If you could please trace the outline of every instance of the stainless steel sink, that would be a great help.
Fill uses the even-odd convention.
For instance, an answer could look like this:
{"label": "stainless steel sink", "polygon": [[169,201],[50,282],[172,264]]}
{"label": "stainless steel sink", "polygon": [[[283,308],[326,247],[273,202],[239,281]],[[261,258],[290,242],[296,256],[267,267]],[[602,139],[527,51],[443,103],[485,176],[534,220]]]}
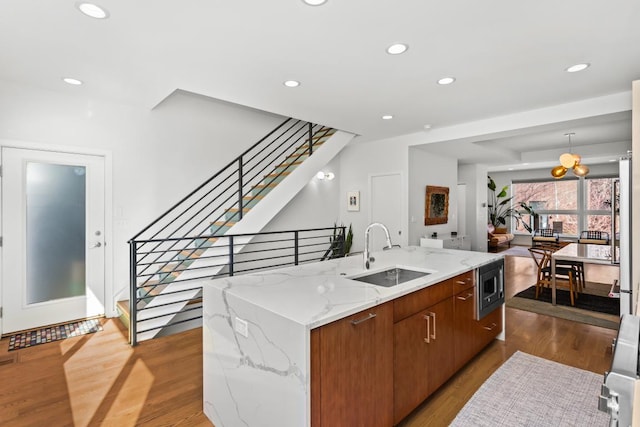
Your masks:
{"label": "stainless steel sink", "polygon": [[394,267],[386,270],[357,277],[352,277],[351,279],[379,286],[390,287],[431,274],[430,272],[412,270],[398,267]]}

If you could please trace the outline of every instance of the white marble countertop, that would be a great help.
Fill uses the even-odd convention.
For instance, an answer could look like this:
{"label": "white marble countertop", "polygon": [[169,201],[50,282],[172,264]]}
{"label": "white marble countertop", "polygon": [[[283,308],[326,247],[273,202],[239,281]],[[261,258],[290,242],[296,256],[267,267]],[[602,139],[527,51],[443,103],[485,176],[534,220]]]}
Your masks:
{"label": "white marble countertop", "polygon": [[[376,260],[370,270],[364,270],[362,254],[344,258],[213,280],[204,285],[221,289],[226,300],[239,299],[306,327],[312,329],[399,297],[463,273],[503,257],[503,255],[469,251],[425,248],[411,246],[372,253]],[[348,279],[352,277],[384,270],[395,266],[400,266],[430,272],[431,274],[388,288]]]}
{"label": "white marble countertop", "polygon": [[555,260],[563,260],[580,261],[597,264],[612,264],[611,253],[611,247],[608,245],[586,244],[571,243],[552,253],[552,258]]}

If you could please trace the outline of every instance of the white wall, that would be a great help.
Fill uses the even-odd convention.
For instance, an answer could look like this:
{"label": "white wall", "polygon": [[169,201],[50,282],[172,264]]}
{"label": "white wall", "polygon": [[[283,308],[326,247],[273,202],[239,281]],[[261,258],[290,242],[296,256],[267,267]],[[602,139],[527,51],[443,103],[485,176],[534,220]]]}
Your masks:
{"label": "white wall", "polygon": [[[369,180],[371,175],[400,172],[404,181],[402,191],[404,200],[398,211],[402,218],[402,237],[398,243],[403,246],[419,244],[419,238],[434,231],[441,233],[455,231],[457,226],[457,160],[431,154],[416,148],[409,149],[409,145],[419,140],[423,136],[418,134],[408,139],[403,137],[360,143],[356,139],[345,148],[339,156],[340,168],[339,176],[340,180],[339,200],[340,206],[340,221],[347,225],[352,224],[354,233],[354,242],[352,251],[363,251],[364,232],[370,221],[369,214],[370,195],[369,190]],[[424,227],[424,206],[426,185],[446,186],[450,188],[449,218],[447,224]],[[360,212],[347,211],[346,195],[348,191],[360,191]],[[397,243],[394,236],[393,243]]]}
{"label": "white wall", "polygon": [[[403,206],[398,207],[402,220],[402,237],[399,242],[392,236],[392,243],[407,246],[406,196],[407,192],[406,187],[408,164],[408,148],[406,144],[395,144],[393,140],[388,139],[371,142],[359,143],[356,138],[342,151],[339,157],[340,168],[338,177],[340,181],[339,198],[340,221],[346,225],[352,224],[354,236],[352,252],[362,251],[364,246],[364,232],[370,221],[369,214],[370,199],[369,188],[369,179],[371,175],[376,174],[392,173],[401,172],[404,181],[402,192],[404,199]],[[348,191],[360,191],[360,212],[347,211],[347,204],[346,195]]]}
{"label": "white wall", "polygon": [[339,201],[340,182],[339,178],[340,174],[339,168],[340,164],[339,156],[324,167],[321,171],[334,173],[336,177],[332,180],[320,180],[314,177],[304,188],[268,225],[264,231],[275,231],[299,229],[332,227],[334,223],[340,226]]}
{"label": "white wall", "polygon": [[[46,91],[39,88],[0,81],[0,140],[39,145],[43,147],[95,150],[108,153],[113,165],[111,188],[113,196],[112,212],[107,212],[108,221],[112,221],[112,235],[108,247],[113,253],[112,271],[108,271],[107,295],[128,287],[128,239],[194,188],[283,121],[283,117],[183,92],[177,92],[152,111],[139,107],[115,104],[87,98],[82,95],[82,87],[66,87],[60,92]],[[303,206],[307,213],[314,212],[309,224],[318,221],[314,226],[330,226],[337,217],[337,202],[334,196],[313,198],[311,189],[303,191],[303,201],[290,203],[296,210]],[[288,210],[278,218],[280,224],[296,223],[300,216]],[[107,306],[107,313],[115,308]],[[287,215],[291,215],[292,221],[287,220]]]}
{"label": "white wall", "polygon": [[487,200],[487,165],[478,164],[476,165],[461,165],[458,169],[458,183],[466,184],[466,191],[467,197],[465,205],[466,207],[466,225],[467,233],[471,239],[471,249],[475,251],[487,252],[487,230],[486,225],[488,221]]}
{"label": "white wall", "polygon": [[[457,160],[455,159],[429,153],[423,150],[411,147],[408,152],[409,158],[409,180],[408,184],[409,204],[409,245],[419,245],[419,238],[425,236],[430,236],[433,232],[437,232],[439,236],[449,236],[451,231],[457,231],[458,209],[458,196],[457,187],[458,181]],[[446,224],[424,226],[426,185],[435,186],[440,186],[449,188],[448,220]]]}

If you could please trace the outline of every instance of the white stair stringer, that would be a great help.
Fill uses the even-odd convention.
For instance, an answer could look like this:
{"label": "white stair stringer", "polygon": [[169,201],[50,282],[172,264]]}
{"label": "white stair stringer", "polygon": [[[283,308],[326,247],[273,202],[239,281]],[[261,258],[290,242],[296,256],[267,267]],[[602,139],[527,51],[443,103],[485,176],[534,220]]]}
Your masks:
{"label": "white stair stringer", "polygon": [[[201,286],[208,279],[187,280],[205,275],[213,276],[221,271],[228,263],[228,239],[220,238],[203,254],[201,258],[194,261],[186,270],[181,273],[177,282],[171,282],[138,313],[137,319],[144,322],[138,329],[143,330],[151,328],[155,329],[138,333],[137,340],[141,341],[153,338],[161,331],[161,327],[168,324],[188,303],[177,301],[196,298],[201,291]],[[338,131],[290,173],[288,177],[280,182],[238,222],[229,229],[225,234],[250,234],[259,232],[309,183],[311,179],[343,149],[356,135],[347,132]],[[234,253],[239,253],[252,240],[253,236],[234,237]],[[177,294],[175,292],[191,288],[195,289]],[[215,255],[223,255],[218,258],[205,259]],[[175,303],[169,306],[164,304]]]}

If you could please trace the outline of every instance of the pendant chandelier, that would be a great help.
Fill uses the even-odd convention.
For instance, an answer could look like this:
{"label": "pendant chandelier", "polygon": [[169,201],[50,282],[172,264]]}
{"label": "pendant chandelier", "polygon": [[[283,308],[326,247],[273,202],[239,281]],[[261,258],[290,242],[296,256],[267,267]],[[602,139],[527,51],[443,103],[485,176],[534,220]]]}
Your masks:
{"label": "pendant chandelier", "polygon": [[569,169],[572,169],[574,175],[580,177],[586,176],[589,172],[589,168],[585,165],[581,164],[581,158],[578,154],[572,153],[571,141],[571,137],[575,135],[575,133],[567,133],[565,134],[569,139],[569,152],[560,155],[560,165],[555,167],[551,170],[551,174],[554,178],[559,179],[564,177]]}

